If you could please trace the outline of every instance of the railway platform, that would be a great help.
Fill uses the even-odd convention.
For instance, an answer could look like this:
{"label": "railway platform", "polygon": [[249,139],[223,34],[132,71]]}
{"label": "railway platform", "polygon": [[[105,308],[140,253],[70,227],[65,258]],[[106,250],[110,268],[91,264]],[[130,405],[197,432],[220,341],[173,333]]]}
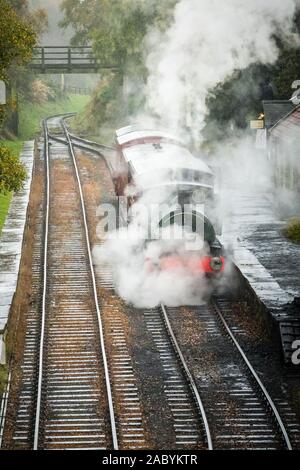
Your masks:
{"label": "railway platform", "polygon": [[271,192],[251,191],[242,193],[236,190],[230,190],[227,194],[231,209],[226,218],[223,236],[224,244],[233,248],[234,258],[238,267],[260,300],[278,324],[281,336],[285,361],[289,362],[292,353],[291,346],[294,339],[299,339],[300,331],[300,310],[299,306],[300,288],[300,246],[290,241],[283,235],[282,230],[286,222],[278,216],[273,204],[274,197]]}
{"label": "railway platform", "polygon": [[10,309],[17,284],[24,232],[25,227],[26,215],[29,198],[34,157],[34,141],[29,141],[24,143],[24,147],[20,156],[20,160],[25,166],[27,173],[27,178],[22,189],[14,194],[2,233],[0,237],[0,363],[5,363],[5,351],[4,338]]}

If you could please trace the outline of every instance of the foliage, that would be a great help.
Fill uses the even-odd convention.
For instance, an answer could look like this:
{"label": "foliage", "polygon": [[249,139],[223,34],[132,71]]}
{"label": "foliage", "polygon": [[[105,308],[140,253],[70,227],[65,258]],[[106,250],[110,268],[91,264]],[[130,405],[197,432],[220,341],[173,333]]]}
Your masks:
{"label": "foliage", "polygon": [[[80,127],[86,132],[92,132],[96,129],[98,129],[105,124],[117,127],[118,124],[122,119],[126,113],[127,108],[120,85],[120,79],[118,74],[111,73],[107,73],[102,79],[93,91],[90,101],[86,107],[83,114],[80,119]],[[93,119],[89,118],[93,115]]]}
{"label": "foliage", "polygon": [[137,53],[142,54],[141,41],[144,37],[146,30],[155,23],[156,26],[162,28],[166,26],[172,13],[172,9],[178,0],[164,0],[164,3],[157,0],[120,0],[116,1],[104,0],[63,0],[61,4],[61,9],[64,14],[64,18],[61,22],[61,26],[65,28],[71,26],[75,32],[71,42],[75,45],[82,45],[89,44],[92,40],[96,53],[105,60],[118,62],[122,61],[132,54]]}
{"label": "foliage", "polygon": [[259,114],[262,110],[260,85],[264,76],[268,76],[269,70],[267,67],[259,65],[253,65],[242,71],[237,71],[227,80],[223,83],[218,84],[211,92],[206,103],[209,110],[206,126],[204,130],[204,136],[209,141],[224,137],[228,130],[228,125],[231,124],[235,130],[239,129],[243,129],[247,127],[250,119],[256,119]]}
{"label": "foliage", "polygon": [[19,14],[24,15],[28,13],[28,1],[26,0],[7,0],[7,4],[8,2]]}
{"label": "foliage", "polygon": [[[36,34],[30,24],[29,19],[26,19],[25,13],[27,6],[27,0],[18,0],[12,1],[0,0],[1,21],[0,22],[0,79],[12,83],[17,77],[19,81],[21,75],[18,66],[26,63],[31,59],[32,53],[32,49],[36,42]],[[8,97],[6,106],[0,106],[0,128],[6,117],[11,116],[15,102],[13,101],[12,97]],[[10,66],[14,65],[14,71]],[[23,82],[28,83],[28,79]]]}
{"label": "foliage", "polygon": [[280,56],[276,65],[273,70],[274,83],[275,83],[277,91],[277,99],[288,99],[291,97],[294,90],[291,89],[291,86],[294,81],[300,79],[300,48],[288,48],[286,45],[281,51]]}
{"label": "foliage", "polygon": [[295,218],[291,220],[290,220],[287,225],[283,232],[286,237],[287,237],[294,242],[300,244],[300,218]]}
{"label": "foliage", "polygon": [[[178,0],[120,0],[116,1],[106,0],[62,0],[61,7],[65,17],[61,23],[63,27],[71,26],[75,31],[72,41],[74,45],[92,44],[94,53],[100,61],[106,64],[116,64],[127,79],[145,81],[147,77],[147,71],[144,65],[144,38],[148,31],[152,28],[164,31],[170,24],[174,8]],[[277,63],[273,66],[252,65],[242,72],[236,72],[224,83],[217,86],[211,93],[207,101],[209,118],[205,131],[208,139],[217,128],[221,138],[230,123],[236,128],[245,128],[251,118],[255,118],[262,111],[261,100],[261,85],[269,76],[276,92],[276,98],[285,99],[291,97],[291,83],[296,79],[300,79],[300,49],[289,44],[284,44],[277,41],[279,48],[279,57]],[[135,90],[133,94],[128,94],[125,101],[120,92],[116,90],[116,82],[114,76],[105,77],[103,84],[98,87],[91,99],[95,101],[89,105],[85,116],[91,124],[91,117],[96,115],[97,125],[107,120],[111,122],[122,118],[115,105],[117,97],[122,108],[121,114],[129,113],[142,103],[142,98],[139,94],[139,90]],[[300,32],[300,9],[295,18],[295,33]],[[111,96],[111,103],[106,99]]]}
{"label": "foliage", "polygon": [[256,119],[259,114],[263,111],[261,99],[261,84],[270,79],[274,92],[274,99],[289,99],[294,91],[290,88],[293,81],[300,78],[300,49],[296,48],[288,48],[286,45],[281,51],[278,60],[275,65],[271,66],[253,65],[249,67],[242,72],[237,72],[227,79],[224,83],[220,84],[213,90],[207,100],[207,105],[209,110],[207,123],[205,131],[206,136],[211,137],[210,129],[219,129],[221,134],[217,137],[222,137],[228,129],[228,124],[231,123],[237,128],[242,129],[249,125],[250,119]]}
{"label": "foliage", "polygon": [[7,4],[8,2],[18,14],[20,18],[23,18],[30,25],[37,35],[39,35],[46,29],[48,25],[48,21],[47,14],[46,10],[41,8],[30,12],[29,5],[29,0],[7,0]]}
{"label": "foliage", "polygon": [[38,104],[42,104],[48,101],[50,97],[52,99],[55,95],[54,91],[40,79],[36,79],[32,84],[32,94],[33,102]]}
{"label": "foliage", "polygon": [[143,66],[143,41],[148,30],[152,25],[162,29],[169,25],[172,8],[177,0],[166,0],[162,2],[155,0],[121,0],[112,2],[108,0],[85,0],[84,2],[76,0],[63,0],[61,6],[65,16],[61,23],[62,27],[72,26],[75,32],[71,42],[75,45],[84,45],[92,43],[94,54],[103,64],[115,65],[124,70],[141,74],[145,72]]}
{"label": "foliage", "polygon": [[[41,33],[45,31],[48,25],[47,12],[43,9],[39,9],[32,11],[29,10],[29,4],[28,0],[8,0],[19,16],[31,29],[35,36],[35,45]],[[32,98],[32,83],[35,79],[35,73],[26,67],[27,60],[22,63],[22,66],[18,65],[10,68],[8,72],[8,78],[11,84],[24,96],[31,100]]]}
{"label": "foliage", "polygon": [[[277,40],[277,45],[279,49],[279,54],[278,59],[274,65],[270,66],[266,66],[255,64],[250,66],[242,72],[236,73],[227,79],[224,83],[217,86],[212,92],[212,96],[208,98],[207,102],[209,110],[209,121],[207,122],[206,135],[211,136],[210,129],[220,129],[220,137],[227,131],[229,121],[239,128],[244,128],[249,125],[249,120],[257,117],[262,110],[260,86],[263,82],[270,80],[274,91],[274,98],[279,99],[289,99],[294,91],[290,88],[294,80],[300,79],[300,52],[299,41],[295,41],[294,44],[283,43]],[[294,33],[300,34],[300,9],[298,9],[294,22]]]}
{"label": "foliage", "polygon": [[129,8],[124,10],[124,1],[118,4],[114,4],[108,9],[100,28],[95,29],[92,33],[93,47],[95,53],[99,59],[105,63],[117,64],[122,68],[126,67],[128,61],[133,60],[136,65],[141,65],[141,43],[147,31],[147,25],[153,21],[153,14],[149,14],[139,6],[135,9]]}
{"label": "foliage", "polygon": [[36,41],[36,34],[28,23],[19,17],[15,10],[12,8],[6,0],[0,0],[1,21],[0,24],[0,79],[4,79],[7,78],[7,69],[12,63],[17,64],[21,64],[27,62],[31,59],[32,49]]}
{"label": "foliage", "polygon": [[21,189],[26,178],[27,177],[25,168],[23,164],[19,161],[18,157],[13,154],[6,146],[0,145],[0,193],[5,194],[11,191],[17,191]]}
{"label": "foliage", "polygon": [[[32,56],[32,50],[37,41],[38,35],[46,29],[47,25],[47,15],[44,9],[36,10],[32,12],[29,9],[29,4],[28,0],[0,0],[1,17],[0,28],[0,79],[4,79],[10,86],[10,88],[19,91],[30,99],[32,98],[31,89],[31,84],[34,79],[34,73],[24,67],[30,60]],[[8,96],[7,106],[0,106],[0,128],[4,121],[7,123],[11,122],[16,104],[16,98]]]}
{"label": "foliage", "polygon": [[[2,194],[0,192],[0,234],[5,221],[5,220],[9,207],[12,196],[12,192],[8,192],[10,193]],[[23,145],[22,141],[16,140],[18,141],[2,141],[2,144],[9,148],[12,153],[16,156],[19,156],[20,153]]]}
{"label": "foliage", "polygon": [[77,45],[92,44],[94,53],[98,60],[104,64],[117,66],[120,74],[110,73],[105,75],[103,81],[96,89],[82,121],[88,123],[87,127],[102,125],[105,122],[120,122],[125,115],[135,111],[143,99],[139,86],[133,86],[133,91],[123,98],[122,81],[123,77],[132,82],[146,80],[146,69],[144,65],[144,46],[143,42],[149,28],[154,26],[162,31],[169,24],[174,6],[177,0],[166,0],[162,2],[155,0],[121,0],[112,2],[108,0],[86,0],[82,3],[78,0],[63,0],[61,6],[64,13],[64,19],[61,24],[64,28],[71,25],[75,32],[72,43]]}

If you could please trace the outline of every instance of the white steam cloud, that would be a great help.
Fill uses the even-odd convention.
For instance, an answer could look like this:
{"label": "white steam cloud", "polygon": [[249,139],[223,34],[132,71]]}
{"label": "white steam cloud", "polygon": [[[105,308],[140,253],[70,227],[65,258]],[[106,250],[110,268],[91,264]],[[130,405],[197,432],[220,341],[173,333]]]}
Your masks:
{"label": "white steam cloud", "polygon": [[161,120],[163,124],[180,132],[186,127],[191,128],[195,138],[199,140],[207,113],[206,100],[212,89],[227,78],[236,70],[242,70],[254,63],[271,64],[277,59],[278,51],[274,38],[274,34],[285,40],[290,39],[296,6],[295,0],[228,0],[224,1],[214,0],[181,0],[176,6],[174,12],[174,22],[164,35],[157,30],[150,31],[147,40],[147,45],[150,50],[146,62],[150,74],[147,85],[147,102],[150,109]]}
{"label": "white steam cloud", "polygon": [[[296,0],[227,0],[222,2],[215,0],[181,0],[175,6],[173,23],[164,34],[153,28],[148,34],[146,40],[147,50],[146,64],[150,73],[146,88],[147,106],[152,115],[163,125],[184,136],[188,127],[195,142],[199,144],[208,111],[206,104],[207,98],[216,85],[223,82],[236,70],[242,70],[254,63],[270,64],[276,61],[278,53],[274,35],[284,40],[290,40],[292,36],[293,19],[296,7]],[[142,216],[138,211],[130,225],[126,237],[107,240],[102,247],[94,251],[96,262],[107,262],[111,265],[117,292],[127,301],[139,307],[152,307],[162,302],[171,305],[178,305],[200,303],[210,291],[210,286],[203,276],[193,276],[188,269],[179,271],[150,271],[147,259],[154,263],[164,247],[161,241],[148,244],[146,248],[140,237],[142,227],[147,232]],[[258,186],[265,186],[269,179],[269,170],[266,160],[260,159],[251,142],[232,139],[232,146],[219,146],[215,156],[220,172],[227,177],[223,185],[246,189],[246,184],[250,192],[255,192]],[[232,194],[225,191],[221,193],[220,211],[225,214],[230,222],[232,207]],[[150,175],[153,180],[159,181],[160,174]],[[149,122],[143,117],[145,128]],[[153,202],[151,197],[145,204]],[[264,175],[259,180],[256,175]],[[127,188],[130,195],[131,188]]]}
{"label": "white steam cloud", "polygon": [[[119,229],[117,239],[108,238],[104,245],[94,249],[94,256],[101,268],[106,261],[112,271],[114,283],[117,293],[127,302],[139,308],[145,307],[150,308],[157,306],[162,302],[170,306],[175,306],[188,304],[200,305],[203,301],[204,295],[209,293],[209,285],[201,274],[196,276],[187,268],[183,266],[169,270],[158,270],[154,267],[162,251],[166,251],[167,246],[172,253],[180,253],[184,244],[179,240],[152,241],[145,247],[140,227],[136,218],[133,223],[129,225],[128,229]],[[145,228],[145,238],[147,237]]]}

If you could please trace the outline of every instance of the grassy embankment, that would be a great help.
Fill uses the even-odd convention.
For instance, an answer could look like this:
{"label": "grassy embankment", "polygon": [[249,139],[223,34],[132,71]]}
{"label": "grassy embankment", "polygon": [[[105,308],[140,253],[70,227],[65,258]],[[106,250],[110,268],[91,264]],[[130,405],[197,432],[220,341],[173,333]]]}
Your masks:
{"label": "grassy embankment", "polygon": [[290,220],[285,228],[284,228],[283,232],[285,236],[295,243],[300,244],[300,217],[298,217]]}
{"label": "grassy embankment", "polygon": [[[25,103],[20,102],[19,131],[19,138],[13,141],[2,141],[2,143],[12,149],[15,154],[19,155],[24,141],[33,139],[40,130],[40,123],[43,118],[55,114],[73,112],[78,112],[82,110],[89,100],[89,96],[83,95],[72,95],[65,99],[54,101],[50,101],[41,105],[33,105],[32,103],[24,102]],[[11,193],[6,195],[0,195],[0,234],[9,208],[12,195]]]}
{"label": "grassy embankment", "polygon": [[40,123],[43,118],[56,114],[72,112],[80,112],[91,98],[87,95],[78,95],[70,94],[68,98],[55,101],[49,101],[41,105],[33,105],[30,103],[25,103],[20,105],[20,140],[28,140],[33,138],[40,131]]}

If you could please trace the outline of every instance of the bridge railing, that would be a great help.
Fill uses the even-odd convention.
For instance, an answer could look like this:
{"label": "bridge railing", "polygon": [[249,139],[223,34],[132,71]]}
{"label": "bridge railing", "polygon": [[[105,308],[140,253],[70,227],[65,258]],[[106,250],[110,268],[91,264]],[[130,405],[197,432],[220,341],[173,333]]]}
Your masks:
{"label": "bridge railing", "polygon": [[53,69],[60,70],[84,69],[93,70],[100,68],[116,68],[116,66],[101,64],[96,59],[90,46],[78,46],[74,47],[64,46],[47,46],[43,47],[35,47],[33,51],[33,57],[31,63],[31,68],[44,71]]}

